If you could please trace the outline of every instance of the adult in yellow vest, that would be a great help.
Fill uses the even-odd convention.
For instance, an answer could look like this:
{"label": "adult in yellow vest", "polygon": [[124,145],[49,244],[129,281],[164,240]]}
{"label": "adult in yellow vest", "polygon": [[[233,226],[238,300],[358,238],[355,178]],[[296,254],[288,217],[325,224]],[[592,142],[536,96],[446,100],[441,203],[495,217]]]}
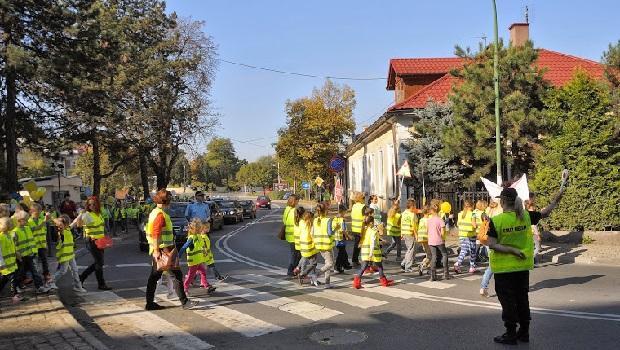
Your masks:
{"label": "adult in yellow vest", "polygon": [[[364,194],[361,192],[356,192],[353,197],[353,204],[351,212],[351,231],[353,235],[354,241],[352,256],[352,262],[354,267],[359,267],[360,265],[359,257],[361,252],[360,244],[362,229],[364,218],[364,212],[366,207],[364,203]],[[374,218],[373,221],[374,224]]]}
{"label": "adult in yellow vest", "polygon": [[331,225],[331,221],[327,216],[327,205],[323,203],[319,203],[316,207],[315,214],[315,218],[313,222],[313,226],[312,235],[316,250],[320,253],[324,260],[324,264],[319,271],[325,275],[325,283],[324,287],[327,289],[331,288],[330,279],[331,273],[334,267],[334,256],[333,252],[334,242],[334,238],[329,227]]}
{"label": "adult in yellow vest", "polygon": [[30,208],[30,216],[28,223],[33,234],[35,247],[37,251],[38,260],[41,262],[43,276],[46,281],[47,282],[51,281],[47,259],[47,222],[49,218],[42,210],[41,204],[33,203]]}
{"label": "adult in yellow vest", "polygon": [[296,210],[299,200],[295,194],[291,194],[287,201],[287,205],[283,212],[282,221],[284,226],[285,232],[285,239],[289,246],[289,263],[287,272],[287,276],[290,278],[294,277],[294,270],[296,266],[298,266],[301,256],[300,252],[295,247],[295,239],[294,234],[295,226]]}
{"label": "adult in yellow vest", "polygon": [[405,257],[401,263],[401,270],[405,272],[412,272],[415,264],[415,257],[417,234],[417,226],[416,205],[414,199],[409,199],[407,202],[407,209],[402,213],[401,220],[401,234],[404,239],[407,250]]}
{"label": "adult in yellow vest", "polygon": [[104,259],[104,249],[97,248],[96,241],[105,237],[105,224],[101,214],[101,208],[99,200],[96,196],[90,196],[86,202],[86,210],[79,215],[75,223],[78,226],[83,228],[85,237],[87,241],[87,248],[93,257],[94,261],[91,265],[84,270],[80,276],[80,280],[83,288],[84,281],[94,272],[97,280],[99,290],[110,290],[111,288],[106,285],[103,273]]}
{"label": "adult in yellow vest", "polygon": [[469,273],[475,273],[476,269],[475,259],[476,255],[476,230],[479,218],[476,218],[472,202],[469,200],[465,200],[463,210],[457,215],[457,225],[459,234],[460,250],[457,260],[454,265],[454,270],[457,274],[461,272],[460,267],[464,260],[465,256],[469,255],[469,262],[470,264]]}
{"label": "adult in yellow vest", "polygon": [[[162,276],[163,270],[158,270],[157,263],[158,259],[164,254],[168,255],[173,261],[168,272],[172,274],[176,280],[177,286],[183,285],[182,274],[178,261],[177,251],[174,242],[172,222],[169,215],[164,211],[169,207],[172,197],[172,193],[163,189],[158,191],[153,199],[157,206],[150,214],[146,227],[146,234],[149,245],[149,251],[152,256],[151,262],[152,267],[147,284],[145,310],[162,310],[164,307],[154,302],[154,299],[157,282]],[[182,288],[175,288],[184,309],[197,305],[193,302],[190,302]]]}
{"label": "adult in yellow vest", "polygon": [[364,214],[364,220],[362,221],[361,246],[361,258],[363,263],[361,264],[359,272],[354,277],[353,284],[353,288],[360,289],[361,287],[361,278],[365,271],[372,264],[375,266],[379,275],[380,284],[385,287],[393,285],[393,280],[388,280],[384,274],[382,262],[382,255],[380,247],[380,236],[383,235],[383,228],[380,224],[377,228],[374,224],[373,209],[367,208]]}
{"label": "adult in yellow vest", "polygon": [[387,234],[392,238],[392,242],[386,249],[383,254],[386,259],[388,255],[396,247],[396,256],[397,260],[401,260],[401,248],[402,244],[401,235],[401,221],[400,204],[400,200],[394,199],[391,207],[388,212],[387,219]]}
{"label": "adult in yellow vest", "polygon": [[[6,216],[4,217],[0,217],[0,251],[2,254],[2,262],[0,262],[0,293],[8,283],[10,286],[10,293],[13,303],[18,303],[27,300],[24,296],[18,293],[18,287],[19,285],[17,276],[18,270],[18,266],[16,256],[16,247],[11,232],[13,228],[13,220]],[[8,215],[8,210],[6,214]]]}

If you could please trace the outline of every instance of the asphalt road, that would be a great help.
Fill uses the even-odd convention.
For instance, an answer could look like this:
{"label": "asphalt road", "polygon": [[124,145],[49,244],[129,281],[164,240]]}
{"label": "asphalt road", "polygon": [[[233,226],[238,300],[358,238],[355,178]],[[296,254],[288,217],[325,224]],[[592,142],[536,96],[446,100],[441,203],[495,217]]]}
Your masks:
{"label": "asphalt road", "polygon": [[[135,233],[117,240],[115,246],[106,253],[105,276],[113,292],[97,292],[94,276],[84,285],[91,292],[81,297],[71,292],[69,275],[59,282],[61,299],[78,321],[89,331],[111,348],[128,349],[257,349],[315,349],[320,348],[347,349],[353,344],[364,349],[394,349],[409,348],[455,349],[504,348],[492,342],[492,337],[503,332],[499,305],[496,297],[482,298],[478,295],[481,274],[462,274],[451,280],[430,283],[415,274],[401,274],[393,256],[386,262],[388,277],[397,279],[397,285],[387,288],[377,287],[377,276],[365,277],[363,282],[366,287],[360,290],[351,289],[352,271],[336,276],[338,287],[328,291],[311,287],[301,287],[283,277],[288,259],[288,246],[276,238],[280,225],[281,209],[260,210],[257,219],[229,226],[213,233],[211,238],[218,270],[231,276],[225,283],[216,283],[210,273],[210,281],[219,289],[209,297],[202,289],[192,288],[190,295],[201,303],[192,310],[180,309],[178,300],[168,300],[163,288],[158,295],[159,303],[170,307],[153,313],[144,311],[144,289],[149,272],[149,257],[139,251]],[[549,349],[618,349],[620,342],[620,267],[547,264],[532,271],[530,279],[532,319],[529,344],[521,344],[516,348]],[[89,254],[78,258],[78,265],[85,266],[92,262]]]}

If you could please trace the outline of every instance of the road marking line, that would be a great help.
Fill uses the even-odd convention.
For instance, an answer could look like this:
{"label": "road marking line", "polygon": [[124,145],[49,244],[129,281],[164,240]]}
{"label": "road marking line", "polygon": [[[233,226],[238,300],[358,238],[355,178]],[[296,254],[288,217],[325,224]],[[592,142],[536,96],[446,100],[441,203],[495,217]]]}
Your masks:
{"label": "road marking line", "polygon": [[93,304],[93,308],[83,308],[89,316],[95,320],[97,324],[103,328],[112,327],[130,327],[135,328],[131,331],[154,348],[164,350],[174,349],[195,350],[209,349],[214,348],[214,346],[181,329],[175,325],[156,315],[139,307],[114,293],[106,291],[107,292],[93,292],[80,296],[85,302]]}
{"label": "road marking line", "polygon": [[414,284],[417,286],[435,289],[445,289],[454,287],[457,284],[453,284],[437,281],[425,281],[423,282],[419,282]]}
{"label": "road marking line", "polygon": [[218,291],[248,300],[289,313],[314,321],[328,319],[343,313],[339,311],[330,309],[321,305],[304,301],[300,301],[286,297],[282,297],[266,292],[261,292],[251,289],[227,283],[221,283],[218,287]]}
{"label": "road marking line", "polygon": [[463,280],[468,281],[474,281],[479,280],[483,277],[480,275],[471,275],[473,276],[469,276],[461,278],[459,279]]}
{"label": "road marking line", "polygon": [[370,298],[347,293],[331,289],[322,289],[324,290],[309,288],[302,289],[294,282],[280,280],[278,279],[266,276],[254,274],[248,275],[239,275],[231,276],[234,278],[265,285],[268,285],[290,291],[301,292],[305,295],[327,299],[333,301],[343,303],[355,307],[365,309],[382,305],[387,304],[387,302]]}
{"label": "road marking line", "polygon": [[[218,305],[203,298],[197,297],[189,297],[193,300],[200,301],[200,305],[190,310],[197,314],[236,332],[241,334],[246,337],[255,337],[277,332],[286,329],[284,328],[256,318],[241,312],[224,306]],[[156,293],[156,299],[174,304],[178,304],[178,297],[172,299],[167,297],[167,291],[161,291],[158,289]],[[143,292],[147,291],[145,287],[137,288]]]}

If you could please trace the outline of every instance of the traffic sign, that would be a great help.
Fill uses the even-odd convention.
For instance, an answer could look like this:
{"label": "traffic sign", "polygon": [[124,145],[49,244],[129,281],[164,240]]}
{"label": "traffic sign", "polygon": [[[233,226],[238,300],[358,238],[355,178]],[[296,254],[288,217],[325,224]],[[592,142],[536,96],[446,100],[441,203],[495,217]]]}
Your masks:
{"label": "traffic sign", "polygon": [[303,181],[301,185],[302,187],[302,189],[306,190],[310,189],[310,185],[309,182]]}
{"label": "traffic sign", "polygon": [[334,155],[331,159],[329,165],[331,171],[337,173],[341,172],[344,170],[345,166],[345,159],[342,157],[338,155]]}

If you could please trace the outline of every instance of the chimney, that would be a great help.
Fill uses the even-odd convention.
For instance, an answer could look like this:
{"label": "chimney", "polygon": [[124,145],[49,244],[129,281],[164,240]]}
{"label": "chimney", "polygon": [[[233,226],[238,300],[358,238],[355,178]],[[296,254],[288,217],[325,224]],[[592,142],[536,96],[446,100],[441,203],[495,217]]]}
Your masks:
{"label": "chimney", "polygon": [[529,39],[529,23],[514,23],[509,27],[510,35],[510,42],[512,46],[523,46]]}

